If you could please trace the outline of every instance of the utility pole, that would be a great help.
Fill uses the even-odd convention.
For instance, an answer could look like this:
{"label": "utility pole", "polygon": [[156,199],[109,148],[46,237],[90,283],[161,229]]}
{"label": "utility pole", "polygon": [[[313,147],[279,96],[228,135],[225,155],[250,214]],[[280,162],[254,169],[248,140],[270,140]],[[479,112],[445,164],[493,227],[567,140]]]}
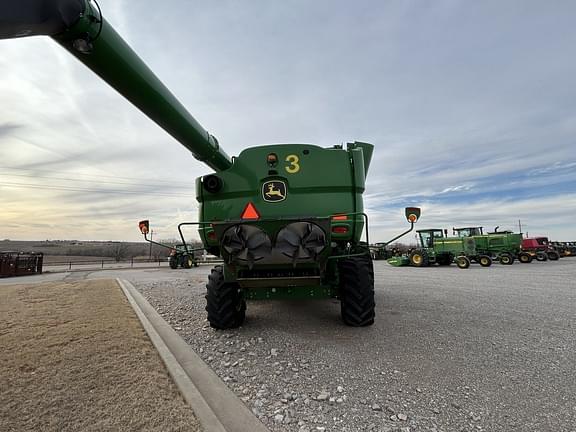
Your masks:
{"label": "utility pole", "polygon": [[[153,259],[152,258],[152,245],[153,245],[150,241],[149,252],[149,260]],[[150,239],[152,242],[154,230],[150,230]]]}

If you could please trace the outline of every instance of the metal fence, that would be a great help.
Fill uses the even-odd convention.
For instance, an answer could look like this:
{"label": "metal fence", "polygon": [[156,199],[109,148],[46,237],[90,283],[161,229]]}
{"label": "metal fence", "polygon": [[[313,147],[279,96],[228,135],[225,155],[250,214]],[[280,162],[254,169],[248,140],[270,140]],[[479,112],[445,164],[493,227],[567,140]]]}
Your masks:
{"label": "metal fence", "polygon": [[[83,269],[90,270],[103,269],[126,268],[162,267],[168,267],[169,263],[168,258],[162,258],[155,259],[141,258],[133,258],[122,260],[118,260],[109,258],[105,258],[96,260],[66,260],[44,263],[44,268],[46,271],[79,270]],[[199,265],[206,264],[212,264],[222,262],[221,260],[207,260],[205,261],[198,261]]]}
{"label": "metal fence", "polygon": [[168,265],[168,260],[165,258],[154,259],[140,258],[133,258],[121,260],[118,260],[110,258],[101,258],[103,259],[77,260],[66,260],[45,262],[44,265],[45,270],[48,270],[52,267],[56,267],[60,268],[64,267],[69,270],[81,267],[101,268],[99,269],[110,268],[127,267],[131,268],[135,267],[141,267],[143,263],[149,266],[157,266],[159,267]]}

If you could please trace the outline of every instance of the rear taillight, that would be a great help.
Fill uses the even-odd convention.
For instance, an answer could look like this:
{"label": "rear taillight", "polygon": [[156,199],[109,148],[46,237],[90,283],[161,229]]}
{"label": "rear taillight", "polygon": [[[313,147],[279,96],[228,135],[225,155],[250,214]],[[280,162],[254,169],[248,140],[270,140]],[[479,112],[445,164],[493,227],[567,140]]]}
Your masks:
{"label": "rear taillight", "polygon": [[344,234],[348,233],[348,227],[346,226],[336,226],[332,227],[332,233],[339,234]]}

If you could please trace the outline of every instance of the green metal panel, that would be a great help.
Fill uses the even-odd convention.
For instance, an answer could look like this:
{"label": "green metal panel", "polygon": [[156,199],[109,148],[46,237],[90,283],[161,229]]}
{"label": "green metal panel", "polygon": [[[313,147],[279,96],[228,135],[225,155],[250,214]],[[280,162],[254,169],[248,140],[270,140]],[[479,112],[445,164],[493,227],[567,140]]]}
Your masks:
{"label": "green metal panel", "polygon": [[387,263],[393,266],[399,267],[402,266],[407,266],[411,263],[410,262],[409,258],[405,256],[397,256],[387,259]]}
{"label": "green metal panel", "polygon": [[506,232],[494,233],[470,236],[475,240],[477,252],[480,254],[491,255],[491,256],[498,255],[505,252],[515,255],[519,253],[521,249],[522,238],[522,234]]}
{"label": "green metal panel", "polygon": [[[200,186],[201,182],[197,180],[197,194],[200,205],[200,219],[208,222],[217,221],[240,220],[247,203],[252,203],[259,213],[262,219],[300,219],[308,217],[324,217],[339,214],[363,212],[362,195],[365,186],[364,159],[362,150],[358,148],[350,152],[340,148],[326,148],[305,144],[282,144],[255,147],[244,150],[234,161],[232,168],[217,174],[223,181],[222,189],[216,193],[210,193]],[[335,225],[349,226],[349,231],[345,234],[333,234],[333,239],[360,241],[364,223],[362,215],[356,215],[345,221],[334,221]],[[269,181],[280,181],[286,184],[285,199],[275,202],[267,202],[263,192],[263,184]],[[277,156],[279,163],[272,169],[267,162],[267,155],[273,153]],[[203,239],[210,244],[204,233],[210,227],[201,227],[200,232]]]}
{"label": "green metal panel", "polygon": [[451,253],[454,255],[464,254],[467,255],[476,255],[475,243],[473,239],[469,238],[448,237],[440,239],[436,238],[434,240],[434,251],[437,253]]}

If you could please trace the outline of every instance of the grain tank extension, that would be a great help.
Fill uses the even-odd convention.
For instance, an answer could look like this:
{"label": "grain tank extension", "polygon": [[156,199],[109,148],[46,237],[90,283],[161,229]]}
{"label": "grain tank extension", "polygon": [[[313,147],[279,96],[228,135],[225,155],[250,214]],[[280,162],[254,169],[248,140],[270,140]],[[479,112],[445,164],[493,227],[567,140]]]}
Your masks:
{"label": "grain tank extension", "polygon": [[309,144],[275,144],[248,148],[232,159],[221,148],[217,139],[206,131],[187,111],[105,20],[97,4],[87,0],[3,0],[0,4],[0,39],[47,34],[119,92],[215,172],[196,179],[196,197],[199,203],[199,221],[179,225],[194,225],[207,251],[223,258],[225,264],[214,268],[207,284],[207,309],[210,325],[220,329],[237,327],[244,322],[247,299],[332,297],[340,299],[342,320],[351,326],[367,326],[374,322],[374,279],[367,232],[368,219],[364,212],[362,196],[373,150],[372,144],[356,142],[324,148]]}

